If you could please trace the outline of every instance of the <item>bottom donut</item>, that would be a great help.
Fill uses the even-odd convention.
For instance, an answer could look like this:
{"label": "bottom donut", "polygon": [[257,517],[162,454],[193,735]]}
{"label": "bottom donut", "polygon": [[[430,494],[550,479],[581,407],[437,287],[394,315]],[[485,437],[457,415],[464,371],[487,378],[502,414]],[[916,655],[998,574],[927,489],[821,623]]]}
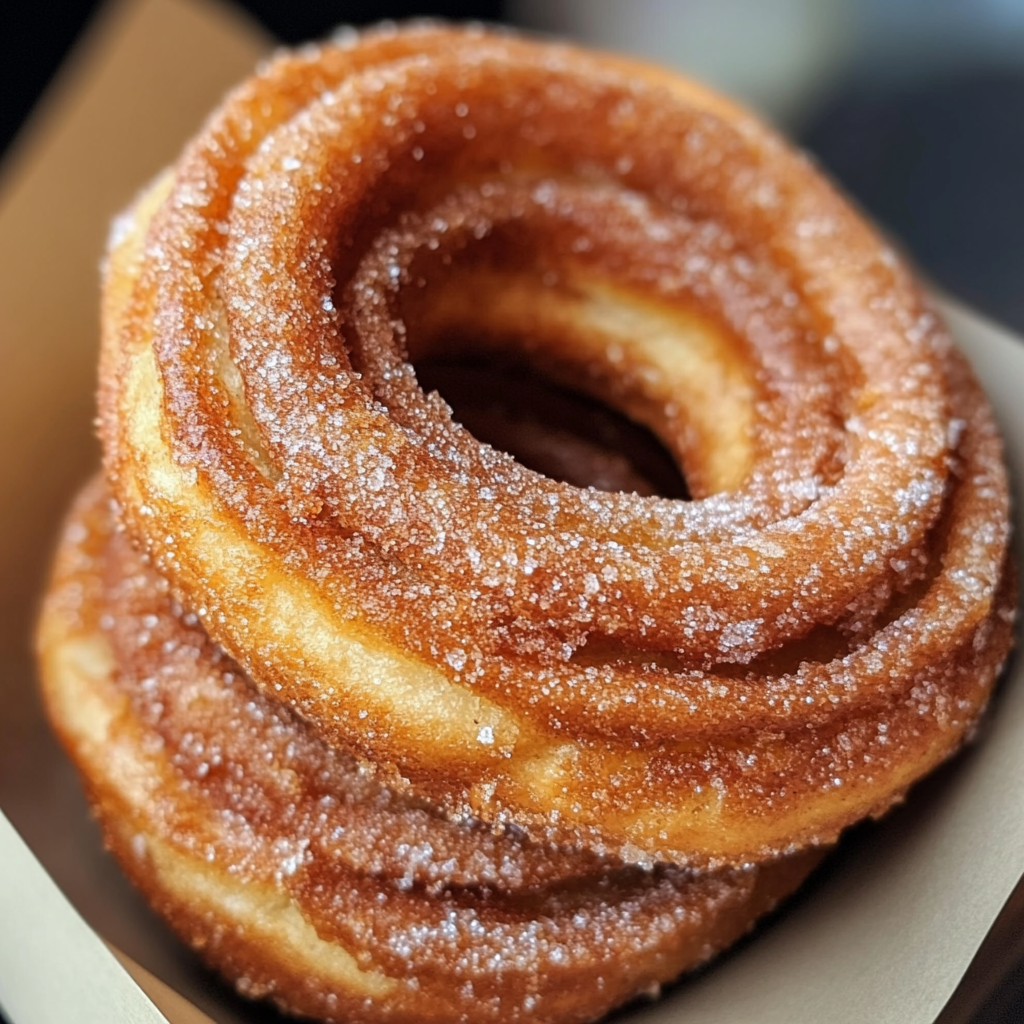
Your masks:
{"label": "bottom donut", "polygon": [[114,529],[102,484],[94,483],[80,496],[66,526],[39,632],[44,693],[51,719],[82,775],[97,818],[126,873],[185,940],[248,996],[267,996],[287,1011],[329,1021],[588,1021],[708,960],[749,930],[757,919],[795,889],[823,856],[817,849],[748,868],[699,873],[663,864],[648,871],[587,852],[546,847],[509,828],[497,833],[476,822],[451,822],[425,803],[390,791],[346,755],[322,745],[290,712],[259,697],[233,662],[217,648]]}

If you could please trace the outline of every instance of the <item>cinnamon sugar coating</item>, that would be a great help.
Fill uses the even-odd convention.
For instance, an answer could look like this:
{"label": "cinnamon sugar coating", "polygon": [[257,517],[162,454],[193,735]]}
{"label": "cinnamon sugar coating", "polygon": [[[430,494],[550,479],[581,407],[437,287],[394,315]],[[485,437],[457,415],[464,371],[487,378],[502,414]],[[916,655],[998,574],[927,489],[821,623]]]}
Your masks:
{"label": "cinnamon sugar coating", "polygon": [[[476,30],[419,27],[378,31],[280,56],[227,99],[175,166],[118,226],[105,278],[101,415],[107,474],[127,528],[181,600],[266,697],[294,711],[323,742],[373,765],[390,786],[426,798],[449,815],[520,827],[535,838],[647,864],[737,865],[833,838],[848,824],[884,809],[960,745],[982,709],[1011,642],[1007,488],[998,437],[985,399],[904,266],[801,157],[743,111],[687,81],[633,62]],[[693,502],[579,489],[539,475],[472,437],[416,379],[417,358],[494,352],[523,360],[647,424],[681,463]]]}
{"label": "cinnamon sugar coating", "polygon": [[813,850],[762,865],[701,873],[664,864],[648,871],[588,852],[539,846],[517,829],[491,830],[479,822],[454,824],[423,801],[394,793],[320,740],[291,711],[259,695],[241,671],[172,600],[161,580],[111,527],[110,502],[98,481],[81,496],[67,523],[40,631],[45,696],[56,728],[87,781],[88,794],[110,844],[130,877],[184,938],[250,996],[268,996],[286,1010],[330,1021],[403,1022],[443,1021],[560,1022],[593,1020],[635,995],[650,992],[729,945],[804,878],[821,856]]}

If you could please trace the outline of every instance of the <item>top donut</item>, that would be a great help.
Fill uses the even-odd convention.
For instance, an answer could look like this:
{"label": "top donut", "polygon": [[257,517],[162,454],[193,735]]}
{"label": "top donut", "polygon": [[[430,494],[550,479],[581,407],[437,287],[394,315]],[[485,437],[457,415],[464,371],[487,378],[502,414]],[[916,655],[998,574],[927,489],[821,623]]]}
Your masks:
{"label": "top donut", "polygon": [[[640,862],[735,865],[832,838],[849,823],[883,810],[957,748],[981,711],[1009,647],[1014,590],[1007,559],[1008,499],[1000,443],[986,400],[905,266],[806,160],[746,112],[681,77],[639,63],[477,29],[424,25],[365,33],[279,57],[227,99],[176,163],[117,225],[105,275],[100,407],[106,469],[126,526],[186,605],[268,696],[295,709],[322,738],[458,817],[470,816]],[[681,465],[692,502],[576,488],[532,472],[460,427],[441,398],[418,387],[415,361],[434,355],[515,358],[649,426]]]}

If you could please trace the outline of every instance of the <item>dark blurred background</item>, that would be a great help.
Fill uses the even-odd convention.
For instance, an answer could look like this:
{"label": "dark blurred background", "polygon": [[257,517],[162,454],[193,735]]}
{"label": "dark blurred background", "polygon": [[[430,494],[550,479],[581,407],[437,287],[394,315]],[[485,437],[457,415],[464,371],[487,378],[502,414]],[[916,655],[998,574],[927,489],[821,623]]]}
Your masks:
{"label": "dark blurred background", "polygon": [[[325,34],[340,23],[356,24],[419,15],[498,21],[576,37],[601,46],[648,56],[695,74],[756,107],[810,151],[905,249],[938,286],[1024,335],[1024,0],[629,0],[452,0],[430,4],[381,0],[238,0],[275,37],[288,44]],[[97,0],[0,0],[0,156],[16,143],[18,132],[62,61],[102,4]],[[1024,891],[1015,896],[1018,913],[1004,915],[941,1021],[945,1024],[1009,1024],[1024,1021]]]}

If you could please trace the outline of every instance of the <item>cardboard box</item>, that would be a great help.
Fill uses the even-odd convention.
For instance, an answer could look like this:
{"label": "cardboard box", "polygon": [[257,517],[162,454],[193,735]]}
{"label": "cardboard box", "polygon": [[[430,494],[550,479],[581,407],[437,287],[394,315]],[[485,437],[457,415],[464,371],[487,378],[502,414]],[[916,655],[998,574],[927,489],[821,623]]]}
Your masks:
{"label": "cardboard box", "polygon": [[[97,339],[97,270],[109,218],[180,149],[227,86],[245,76],[269,44],[237,13],[193,0],[127,0],[109,7],[3,168],[0,190],[0,565],[0,804],[59,884],[94,928],[220,1022],[273,1018],[272,1014],[236,999],[197,965],[130,888],[104,853],[70,769],[48,732],[35,694],[30,641],[36,605],[61,516],[76,487],[93,471],[99,458],[91,427]],[[911,801],[879,825],[862,827],[786,912],[701,977],[683,982],[657,1004],[633,1010],[630,1018],[650,1024],[847,1024],[928,1024],[936,1020],[1024,870],[1024,804],[1018,796],[1024,765],[1024,671],[1018,656],[976,745],[913,792]],[[967,312],[950,306],[950,324],[981,376],[1006,430],[1012,474],[1024,481],[1024,345]],[[961,993],[942,1019],[970,1008],[971,998]]]}

